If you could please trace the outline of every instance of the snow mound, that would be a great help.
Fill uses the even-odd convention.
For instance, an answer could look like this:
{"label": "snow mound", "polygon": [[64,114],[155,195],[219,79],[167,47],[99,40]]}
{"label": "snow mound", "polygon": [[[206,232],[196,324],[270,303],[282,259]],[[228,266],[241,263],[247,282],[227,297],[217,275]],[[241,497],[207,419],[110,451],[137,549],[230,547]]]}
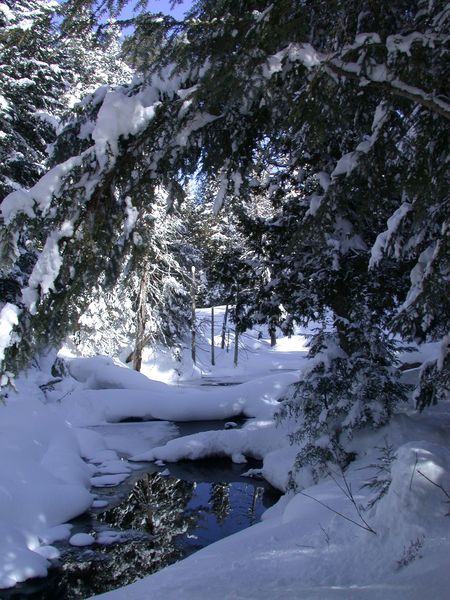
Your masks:
{"label": "snow mound", "polygon": [[35,401],[30,400],[9,403],[1,408],[0,431],[0,540],[0,587],[11,587],[16,583],[32,577],[46,576],[47,571],[49,551],[39,550],[43,541],[45,545],[59,535],[48,535],[49,530],[79,515],[90,507],[92,500],[89,490],[90,470],[80,457],[80,450],[74,433],[61,417]]}
{"label": "snow mound", "polygon": [[399,529],[404,525],[405,529],[427,526],[428,530],[433,528],[435,521],[439,523],[438,528],[442,527],[441,518],[450,512],[450,498],[447,494],[450,489],[450,450],[440,445],[423,441],[406,443],[398,448],[391,472],[392,478],[388,493],[381,500],[378,506],[377,517],[385,526],[391,529]]}
{"label": "snow mound", "polygon": [[[228,388],[220,387],[206,390],[170,385],[147,379],[144,375],[146,389],[108,389],[78,390],[65,397],[60,405],[65,412],[65,419],[75,426],[87,426],[110,422],[116,422],[131,418],[147,420],[156,419],[183,422],[188,421],[227,420],[241,415],[266,419],[272,418],[281,397],[285,394],[288,387],[298,379],[298,373],[291,372],[271,375]],[[120,371],[130,372],[133,377],[134,372],[113,365],[109,367],[108,382],[112,383]],[[88,373],[84,366],[92,359],[83,359],[82,363],[83,375]],[[94,375],[88,375],[88,379],[92,382]]]}
{"label": "snow mound", "polygon": [[95,356],[88,358],[73,358],[68,361],[68,368],[71,376],[78,381],[84,383],[86,389],[123,389],[144,390],[149,389],[153,391],[158,390],[162,392],[165,388],[164,384],[150,380],[144,375],[132,369],[117,359],[105,356]]}

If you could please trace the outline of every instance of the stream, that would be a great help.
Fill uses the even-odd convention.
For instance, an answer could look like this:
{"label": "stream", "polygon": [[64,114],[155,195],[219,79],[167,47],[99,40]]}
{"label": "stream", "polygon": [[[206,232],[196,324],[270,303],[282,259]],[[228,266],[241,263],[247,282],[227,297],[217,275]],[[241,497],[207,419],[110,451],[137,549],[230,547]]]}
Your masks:
{"label": "stream", "polygon": [[[46,578],[29,580],[10,590],[2,590],[1,600],[74,600],[81,599],[129,584],[183,558],[220,539],[243,529],[259,521],[263,512],[278,500],[280,493],[264,481],[241,477],[248,469],[260,466],[258,461],[250,460],[244,465],[233,464],[229,459],[213,458],[193,462],[186,461],[170,464],[141,463],[137,465],[128,478],[117,486],[92,488],[98,505],[71,522],[71,536],[78,533],[91,534],[96,542],[85,547],[71,546],[67,540],[54,543],[61,556],[53,560]],[[132,454],[164,443],[169,439],[201,431],[224,428],[223,421],[181,423],[150,422],[109,424],[95,428],[123,459]]]}

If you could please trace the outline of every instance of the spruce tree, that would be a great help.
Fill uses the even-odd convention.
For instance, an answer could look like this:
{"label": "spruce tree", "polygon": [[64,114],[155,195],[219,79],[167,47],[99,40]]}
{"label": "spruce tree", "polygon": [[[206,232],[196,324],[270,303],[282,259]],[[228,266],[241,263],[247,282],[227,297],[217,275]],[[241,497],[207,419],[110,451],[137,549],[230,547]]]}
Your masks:
{"label": "spruce tree", "polygon": [[60,67],[62,56],[52,24],[54,10],[46,0],[6,0],[0,7],[0,78],[1,100],[0,112],[1,124],[0,147],[0,198],[2,199],[13,190],[31,186],[45,171],[45,164],[47,156],[47,145],[54,141],[57,119],[64,109],[64,105],[60,98],[66,93],[67,86],[65,75]]}

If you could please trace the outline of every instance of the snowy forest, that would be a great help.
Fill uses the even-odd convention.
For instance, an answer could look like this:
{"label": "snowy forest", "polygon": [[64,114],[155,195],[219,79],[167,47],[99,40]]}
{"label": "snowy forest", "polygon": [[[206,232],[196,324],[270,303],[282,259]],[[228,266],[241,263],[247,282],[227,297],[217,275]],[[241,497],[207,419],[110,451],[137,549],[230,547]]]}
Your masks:
{"label": "snowy forest", "polygon": [[447,599],[450,586],[450,340],[449,48],[450,4],[443,0],[173,0],[0,0],[0,598],[33,599],[208,599]]}

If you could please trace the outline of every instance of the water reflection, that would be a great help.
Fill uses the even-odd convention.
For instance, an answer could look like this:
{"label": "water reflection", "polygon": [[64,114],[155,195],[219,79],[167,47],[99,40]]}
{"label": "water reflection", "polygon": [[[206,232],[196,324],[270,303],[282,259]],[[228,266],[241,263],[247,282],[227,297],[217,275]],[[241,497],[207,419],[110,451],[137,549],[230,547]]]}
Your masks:
{"label": "water reflection", "polygon": [[98,518],[100,522],[107,523],[118,529],[139,529],[149,532],[156,538],[171,539],[175,536],[184,533],[189,528],[189,520],[184,513],[186,507],[192,498],[195,488],[195,483],[181,480],[176,478],[166,477],[157,472],[146,474],[135,482],[131,491],[119,506],[101,513]]}
{"label": "water reflection", "polygon": [[222,526],[231,511],[230,492],[230,483],[222,483],[216,482],[211,485],[211,490],[209,500],[209,504],[213,513],[215,514],[218,524]]}
{"label": "water reflection", "polygon": [[[37,580],[20,585],[7,593],[4,599],[55,600],[72,600],[81,599],[129,584],[170,564],[215,541],[251,525],[258,520],[266,507],[272,504],[276,498],[268,498],[263,486],[256,485],[250,480],[245,481],[234,475],[234,481],[199,481],[164,475],[159,472],[145,473],[134,474],[134,480],[123,485],[124,497],[113,507],[103,511],[95,511],[74,521],[74,531],[92,533],[98,542],[89,548],[73,548],[66,543],[60,545],[61,559],[53,566],[46,580]],[[99,494],[111,500],[111,489],[100,490]],[[214,463],[209,465],[210,475],[214,473]],[[222,467],[218,465],[217,474],[222,475]]]}

